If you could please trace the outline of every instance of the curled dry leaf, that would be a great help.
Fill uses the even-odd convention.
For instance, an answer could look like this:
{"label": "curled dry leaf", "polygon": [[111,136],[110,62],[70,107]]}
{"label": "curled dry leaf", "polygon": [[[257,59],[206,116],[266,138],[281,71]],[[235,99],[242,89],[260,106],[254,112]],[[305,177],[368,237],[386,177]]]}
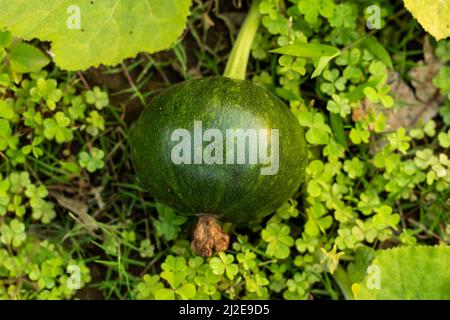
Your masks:
{"label": "curled dry leaf", "polygon": [[384,109],[380,106],[374,105],[366,98],[363,102],[360,108],[354,109],[352,117],[355,121],[362,119],[369,109],[384,113],[386,117],[386,129],[390,131],[398,129],[399,127],[412,128],[419,124],[425,123],[436,116],[438,108],[441,98],[437,89],[432,83],[432,80],[439,71],[441,64],[438,59],[434,56],[432,47],[429,42],[428,37],[425,37],[423,49],[424,53],[424,60],[419,61],[417,66],[409,70],[408,75],[411,80],[411,86],[404,81],[397,72],[391,71],[388,76],[388,82],[391,88],[391,94],[395,100],[395,107],[391,109]]}
{"label": "curled dry leaf", "polygon": [[61,193],[53,191],[49,193],[57,202],[61,206],[69,210],[72,214],[71,216],[79,223],[84,226],[89,233],[93,234],[96,229],[97,231],[98,227],[97,221],[93,217],[88,214],[88,206],[84,203],[77,199],[68,198]]}

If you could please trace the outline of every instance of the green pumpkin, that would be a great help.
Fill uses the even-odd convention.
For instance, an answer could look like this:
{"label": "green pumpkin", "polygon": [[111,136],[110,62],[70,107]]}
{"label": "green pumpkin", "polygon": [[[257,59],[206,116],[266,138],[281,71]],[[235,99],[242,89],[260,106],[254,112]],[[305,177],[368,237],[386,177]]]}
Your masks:
{"label": "green pumpkin", "polygon": [[[223,77],[210,77],[197,80],[186,81],[173,86],[155,98],[144,110],[132,128],[131,141],[132,158],[138,177],[153,197],[182,214],[188,215],[207,214],[216,216],[223,220],[239,223],[243,223],[263,217],[273,212],[294,194],[304,179],[307,159],[307,148],[303,131],[296,118],[285,104],[270,92],[245,80],[236,80]],[[231,133],[237,133],[236,129],[242,129],[240,143]],[[245,159],[242,158],[242,141],[245,141]],[[208,134],[208,129],[216,129],[214,135]],[[278,132],[278,149],[276,145],[276,132]],[[265,150],[264,157],[258,155]],[[256,156],[254,147],[258,147]]]}

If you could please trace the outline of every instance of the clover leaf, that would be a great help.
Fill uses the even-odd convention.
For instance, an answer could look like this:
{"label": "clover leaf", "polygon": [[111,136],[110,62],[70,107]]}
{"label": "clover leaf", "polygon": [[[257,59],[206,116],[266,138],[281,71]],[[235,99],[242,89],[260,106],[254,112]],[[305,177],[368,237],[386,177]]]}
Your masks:
{"label": "clover leaf", "polygon": [[156,230],[157,235],[163,237],[169,241],[175,239],[181,230],[180,226],[184,224],[188,220],[187,217],[178,215],[174,211],[174,210],[158,202],[156,204],[156,209],[158,213],[158,219],[154,223]]}
{"label": "clover leaf", "polygon": [[256,293],[256,295],[260,297],[263,295],[264,291],[267,291],[267,288],[264,288],[269,285],[269,280],[262,274],[264,273],[258,273],[253,276],[246,276],[245,279],[246,280],[245,285],[247,291]]}
{"label": "clover leaf", "polygon": [[374,89],[375,88],[369,86],[364,88],[363,90],[365,95],[371,102],[376,103],[381,102],[382,104],[385,108],[389,108],[393,106],[394,105],[394,101],[392,97],[388,95],[390,88],[388,85],[385,85],[380,88]]}
{"label": "clover leaf", "polygon": [[446,131],[448,132],[440,132],[438,135],[438,139],[439,143],[442,148],[450,148],[450,130]]}
{"label": "clover leaf", "polygon": [[268,243],[266,250],[266,253],[271,256],[273,256],[278,259],[284,259],[288,257],[290,253],[290,247],[294,245],[294,239],[290,235],[290,227],[284,224],[278,223],[280,224],[269,223],[266,228],[262,230],[261,235],[264,241]]}
{"label": "clover leaf", "polygon": [[325,124],[323,115],[319,113],[315,113],[307,111],[308,112],[300,112],[297,116],[299,121],[302,126],[309,128],[306,133],[306,140],[311,144],[315,144],[319,145],[328,143],[330,137],[331,131],[330,127],[326,124]]}
{"label": "clover leaf", "polygon": [[14,110],[14,100],[10,98],[8,98],[4,100],[0,100],[0,118],[3,118],[9,120],[13,119],[15,113]]}
{"label": "clover leaf", "polygon": [[155,248],[153,244],[151,244],[150,239],[145,239],[141,241],[139,249],[140,256],[144,258],[150,258],[154,256],[155,252]]}
{"label": "clover leaf", "polygon": [[356,157],[355,157],[350,160],[345,160],[343,168],[348,174],[348,176],[352,179],[356,179],[354,178],[360,177],[364,174],[365,168],[364,162],[363,162]]}
{"label": "clover leaf", "polygon": [[384,229],[387,227],[391,227],[395,229],[396,231],[396,226],[400,221],[400,215],[398,214],[392,214],[392,207],[385,205],[384,205],[374,210],[378,213],[373,217],[373,221],[375,225],[376,224],[379,229]]}
{"label": "clover leaf", "polygon": [[388,135],[388,138],[391,150],[397,150],[404,154],[406,154],[406,153],[410,146],[409,142],[411,139],[410,137],[406,136],[406,132],[404,128],[402,127],[401,127],[397,129],[397,131]]}
{"label": "clover leaf", "polygon": [[12,219],[9,224],[4,224],[0,226],[0,241],[7,245],[11,245],[15,248],[17,248],[26,240],[27,236],[25,229],[25,225],[17,219]]}
{"label": "clover leaf", "polygon": [[82,168],[86,168],[88,171],[92,173],[104,167],[104,151],[94,147],[88,153],[84,151],[79,154],[79,158],[78,162],[79,164]]}
{"label": "clover leaf", "polygon": [[352,3],[344,3],[340,4],[336,4],[334,12],[329,20],[331,26],[335,28],[354,28],[355,26],[357,17],[355,7]]}
{"label": "clover leaf", "polygon": [[244,253],[238,253],[236,256],[237,259],[239,263],[243,266],[244,270],[246,270],[248,271],[252,269],[256,266],[257,262],[256,261],[256,254],[248,249],[244,251],[246,252]]}
{"label": "clover leaf", "polygon": [[314,237],[319,235],[320,232],[325,233],[325,230],[331,226],[332,222],[332,216],[326,215],[327,211],[325,207],[319,202],[314,202],[314,204],[306,210],[307,215],[308,219],[305,225],[305,232],[309,235]]}
{"label": "clover leaf", "polygon": [[155,297],[155,293],[164,288],[164,286],[160,281],[160,277],[157,275],[153,275],[145,274],[142,279],[143,281],[138,284],[136,288],[137,294],[137,299],[154,299]]}
{"label": "clover leaf", "polygon": [[166,259],[164,263],[162,263],[161,267],[163,271],[160,276],[167,281],[172,288],[176,288],[180,286],[187,274],[187,267],[185,258],[181,257],[176,257],[169,255]]}
{"label": "clover leaf", "polygon": [[8,148],[15,149],[19,141],[17,136],[13,135],[12,130],[8,121],[4,119],[0,119],[0,151],[4,151]]}
{"label": "clover leaf", "polygon": [[109,105],[109,101],[108,94],[100,89],[99,87],[94,87],[94,89],[86,92],[85,95],[86,102],[91,105],[95,105],[95,106],[98,110],[102,110],[105,107]]}
{"label": "clover leaf", "polygon": [[88,118],[87,116],[86,121],[89,125],[87,128],[87,132],[93,136],[97,136],[99,133],[99,131],[103,131],[105,128],[105,121],[103,117],[95,110],[90,112]]}
{"label": "clover leaf", "polygon": [[233,263],[234,259],[234,256],[230,254],[226,254],[223,252],[219,252],[218,255],[220,257],[215,257],[211,258],[209,264],[213,273],[217,275],[221,275],[225,273],[228,278],[232,280],[237,275],[239,270],[237,264]]}
{"label": "clover leaf", "polygon": [[43,142],[43,138],[39,136],[35,138],[34,138],[31,144],[30,144],[22,148],[24,154],[27,154],[32,153],[36,159],[43,155],[44,151],[38,146]]}
{"label": "clover leaf", "polygon": [[307,251],[311,253],[315,252],[316,248],[319,243],[319,239],[315,236],[311,236],[305,232],[304,231],[301,238],[296,239],[295,244],[295,245],[297,249],[300,253],[303,253]]}
{"label": "clover leaf", "polygon": [[38,78],[36,82],[36,86],[30,89],[30,93],[32,101],[39,102],[42,98],[46,103],[47,107],[51,110],[55,110],[57,104],[61,99],[63,95],[62,90],[58,88],[58,84],[56,80],[52,79],[47,80],[43,78]]}
{"label": "clover leaf", "polygon": [[351,113],[351,108],[349,104],[349,100],[346,98],[339,95],[333,94],[332,95],[332,99],[334,100],[329,100],[327,104],[327,109],[331,112],[340,114],[341,117],[344,118],[349,114]]}
{"label": "clover leaf", "polygon": [[21,193],[24,189],[28,187],[31,183],[30,177],[28,172],[24,171],[22,172],[13,172],[9,175],[9,179],[11,187],[11,192],[17,194]]}
{"label": "clover leaf", "polygon": [[325,70],[322,75],[325,80],[327,80],[327,82],[322,83],[320,86],[320,90],[325,93],[331,96],[335,93],[336,90],[341,91],[345,90],[345,86],[347,79],[343,77],[339,77],[339,70],[337,69],[332,69],[330,70]]}
{"label": "clover leaf", "polygon": [[367,128],[367,126],[362,124],[359,122],[357,122],[354,127],[350,130],[350,132],[349,136],[353,144],[369,143],[370,132]]}
{"label": "clover leaf", "polygon": [[50,140],[54,140],[60,144],[72,140],[73,136],[71,129],[66,127],[68,127],[70,123],[70,120],[63,112],[59,111],[54,116],[54,118],[49,118],[45,119],[43,123],[44,127],[44,135],[46,139]]}
{"label": "clover leaf", "polygon": [[333,0],[300,0],[298,3],[298,8],[301,13],[304,14],[305,19],[308,23],[315,24],[317,23],[319,15],[328,18],[333,17],[335,4],[334,4]]}

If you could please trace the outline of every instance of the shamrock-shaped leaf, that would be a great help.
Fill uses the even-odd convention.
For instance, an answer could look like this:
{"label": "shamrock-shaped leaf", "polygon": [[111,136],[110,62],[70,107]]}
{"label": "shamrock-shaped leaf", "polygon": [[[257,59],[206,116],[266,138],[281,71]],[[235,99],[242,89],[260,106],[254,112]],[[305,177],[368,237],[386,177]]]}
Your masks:
{"label": "shamrock-shaped leaf", "polygon": [[353,144],[361,144],[362,142],[367,143],[369,142],[370,132],[367,128],[367,126],[362,124],[359,122],[357,122],[354,127],[350,130],[350,132],[349,136]]}
{"label": "shamrock-shaped leaf", "polygon": [[279,60],[279,63],[281,67],[282,67],[280,71],[284,73],[292,70],[300,74],[300,75],[304,75],[306,72],[305,66],[306,64],[306,60],[302,58],[295,57],[287,55],[282,55]]}
{"label": "shamrock-shaped leaf", "polygon": [[29,173],[25,171],[22,172],[13,172],[9,175],[9,179],[11,187],[10,189],[12,193],[20,194],[27,186],[31,184]]}
{"label": "shamrock-shaped leaf", "polygon": [[300,253],[303,253],[307,251],[311,253],[313,253],[316,249],[316,248],[319,243],[319,238],[315,237],[316,236],[311,236],[305,232],[303,232],[301,238],[296,239],[295,244],[295,245],[297,249]]}
{"label": "shamrock-shaped leaf", "polygon": [[332,217],[325,214],[327,213],[326,209],[322,204],[318,202],[314,202],[312,206],[306,210],[308,217],[308,219],[305,225],[305,232],[309,235],[314,237],[319,235],[320,232],[324,233],[326,229],[330,227],[332,223]]}
{"label": "shamrock-shaped leaf", "polygon": [[256,266],[257,263],[256,258],[256,254],[248,249],[244,252],[246,253],[238,253],[236,256],[239,263],[243,266],[244,270],[246,270],[248,271],[252,269]]}
{"label": "shamrock-shaped leaf", "polygon": [[68,113],[70,117],[72,120],[83,119],[85,118],[85,112],[87,107],[82,97],[80,96],[75,96],[75,97],[71,99],[71,105],[68,109]]}
{"label": "shamrock-shaped leaf", "polygon": [[87,132],[93,136],[97,136],[99,133],[99,131],[103,131],[105,128],[105,121],[103,117],[95,110],[90,112],[88,118],[87,116],[86,121],[89,125],[87,128]]}
{"label": "shamrock-shaped leaf", "polygon": [[70,119],[62,112],[57,112],[53,118],[49,118],[45,119],[43,123],[44,127],[44,135],[46,139],[51,140],[55,139],[56,142],[60,144],[72,140],[73,136],[71,129],[67,128],[70,123]]}
{"label": "shamrock-shaped leaf", "polygon": [[58,84],[56,80],[52,79],[47,80],[43,78],[38,78],[36,82],[36,86],[30,89],[30,93],[32,101],[39,102],[42,98],[46,103],[47,107],[51,110],[55,110],[56,106],[56,103],[60,101],[63,95],[62,90],[58,88]]}
{"label": "shamrock-shaped leaf", "polygon": [[186,261],[184,257],[176,257],[169,255],[166,259],[164,263],[162,263],[161,267],[163,270],[161,273],[161,278],[165,279],[173,289],[177,289],[183,282],[186,277],[187,273],[187,268]]}
{"label": "shamrock-shaped leaf", "polygon": [[86,168],[88,171],[92,173],[104,167],[104,151],[94,147],[94,148],[91,149],[89,153],[88,153],[84,151],[79,154],[79,161],[78,161],[81,167]]}
{"label": "shamrock-shaped leaf", "polygon": [[109,101],[108,94],[100,89],[99,87],[94,87],[94,89],[85,93],[85,98],[87,103],[91,105],[95,105],[96,108],[100,110],[109,105]]}
{"label": "shamrock-shaped leaf", "polygon": [[13,219],[9,224],[4,224],[0,226],[0,241],[7,245],[11,245],[15,248],[18,248],[25,240],[27,236],[25,229],[25,225],[17,219]]}
{"label": "shamrock-shaped leaf", "polygon": [[438,135],[438,139],[439,143],[442,148],[450,148],[450,130],[446,131],[448,132],[440,132]]}
{"label": "shamrock-shaped leaf", "polygon": [[297,116],[299,121],[302,126],[309,128],[306,133],[306,140],[311,144],[316,144],[318,145],[323,144],[327,144],[330,138],[331,130],[329,126],[325,124],[323,116],[319,113],[307,112],[300,112]]}
{"label": "shamrock-shaped leaf", "polygon": [[157,236],[162,236],[169,241],[175,239],[181,230],[181,226],[187,221],[187,217],[182,216],[178,215],[169,207],[165,206],[157,201],[156,206],[159,218],[154,223],[156,230]]}
{"label": "shamrock-shaped leaf", "polygon": [[300,12],[304,15],[306,21],[311,24],[316,24],[318,20],[319,15],[320,15],[326,18],[330,18],[333,16],[335,3],[334,5],[333,0],[300,0],[298,3],[298,8]]}
{"label": "shamrock-shaped leaf", "polygon": [[373,217],[373,221],[375,225],[376,224],[379,229],[384,229],[387,227],[391,227],[395,229],[396,231],[396,227],[399,222],[400,222],[400,218],[399,214],[392,214],[392,209],[390,206],[384,205],[374,210],[378,213]]}
{"label": "shamrock-shaped leaf", "polygon": [[325,82],[320,85],[320,87],[321,91],[331,96],[332,95],[334,94],[336,90],[342,91],[345,90],[345,86],[347,79],[343,77],[339,77],[339,70],[337,69],[332,69],[330,70],[325,70],[323,73],[323,78],[327,80],[329,82]]}
{"label": "shamrock-shaped leaf", "polygon": [[138,284],[136,288],[138,293],[137,294],[137,299],[150,299],[155,298],[155,293],[157,292],[165,286],[160,282],[160,277],[157,275],[153,275],[145,274],[142,279],[143,281]]}
{"label": "shamrock-shaped leaf", "polygon": [[225,273],[228,278],[232,280],[238,273],[239,269],[237,264],[233,263],[234,259],[234,256],[230,254],[225,254],[224,252],[220,252],[218,253],[219,257],[215,257],[211,258],[209,264],[214,274],[219,275],[221,275]]}
{"label": "shamrock-shaped leaf", "polygon": [[306,172],[310,179],[309,179],[307,187],[307,191],[310,196],[315,198],[320,196],[324,191],[327,192],[330,188],[330,184],[333,174],[330,170],[330,166],[324,166],[323,162],[319,160],[312,160],[308,165]]}
{"label": "shamrock-shaped leaf", "polygon": [[26,190],[25,193],[28,198],[29,198],[30,204],[33,208],[34,207],[40,206],[43,201],[44,198],[47,197],[48,193],[47,189],[44,184],[37,187],[33,184],[30,184],[26,186]]}
{"label": "shamrock-shaped leaf", "polygon": [[343,168],[348,174],[348,176],[352,179],[354,179],[363,175],[365,171],[365,167],[364,162],[360,161],[359,158],[355,157],[350,160],[345,160]]}
{"label": "shamrock-shaped leaf", "polygon": [[385,85],[380,88],[374,89],[375,88],[368,86],[363,89],[365,95],[371,102],[376,103],[381,102],[385,108],[389,108],[393,106],[394,105],[394,101],[392,97],[388,95],[390,88],[388,85]]}
{"label": "shamrock-shaped leaf", "polygon": [[261,235],[264,241],[266,241],[268,244],[266,251],[266,253],[278,259],[283,259],[287,258],[290,254],[290,248],[294,243],[294,239],[290,235],[290,227],[284,224],[269,223],[266,228],[262,230]]}
{"label": "shamrock-shaped leaf", "polygon": [[140,252],[141,257],[146,258],[150,258],[154,256],[155,252],[155,248],[153,244],[151,244],[150,239],[145,239],[141,241],[139,249],[139,254]]}
{"label": "shamrock-shaped leaf", "polygon": [[7,148],[16,149],[16,148],[18,141],[18,137],[12,134],[12,130],[8,121],[4,119],[0,119],[0,151],[3,151],[7,149]]}
{"label": "shamrock-shaped leaf", "polygon": [[332,27],[337,28],[354,28],[356,23],[356,17],[357,19],[356,13],[357,9],[356,9],[354,4],[349,2],[350,3],[344,3],[336,5],[334,12],[331,16],[329,20]]}
{"label": "shamrock-shaped leaf", "polygon": [[349,114],[351,113],[351,108],[349,104],[349,100],[344,97],[339,96],[341,95],[332,94],[332,99],[334,100],[329,100],[327,104],[327,109],[331,112],[340,114],[341,117],[344,118]]}
{"label": "shamrock-shaped leaf", "polygon": [[22,203],[22,197],[18,195],[14,195],[13,200],[10,204],[8,208],[8,209],[10,212],[14,212],[17,217],[22,217],[25,213],[26,208],[25,207]]}
{"label": "shamrock-shaped leaf", "polygon": [[32,153],[36,159],[37,158],[38,158],[44,154],[43,150],[38,146],[43,142],[43,138],[39,136],[33,139],[32,143],[22,148],[24,154],[27,154]]}
{"label": "shamrock-shaped leaf", "polygon": [[8,98],[4,100],[0,100],[0,118],[3,118],[9,120],[13,119],[14,115],[14,100],[10,98]]}
{"label": "shamrock-shaped leaf", "polygon": [[43,124],[43,120],[42,113],[40,112],[36,112],[34,108],[30,108],[25,112],[24,111],[23,116],[25,120],[25,122],[24,120],[25,125],[33,128],[37,128],[37,127],[42,125]]}
{"label": "shamrock-shaped leaf", "polygon": [[406,153],[410,146],[409,142],[411,138],[407,136],[404,127],[399,127],[396,132],[389,134],[388,138],[391,150],[397,150],[404,154],[406,154]]}
{"label": "shamrock-shaped leaf", "polygon": [[369,189],[365,191],[360,194],[360,200],[357,205],[358,209],[365,215],[370,215],[376,209],[380,206],[380,200],[377,192],[374,190]]}
{"label": "shamrock-shaped leaf", "polygon": [[264,291],[268,289],[264,288],[269,284],[269,280],[263,275],[259,273],[258,273],[253,276],[246,276],[245,279],[246,279],[245,286],[248,292],[252,292],[256,293],[257,296],[262,296]]}

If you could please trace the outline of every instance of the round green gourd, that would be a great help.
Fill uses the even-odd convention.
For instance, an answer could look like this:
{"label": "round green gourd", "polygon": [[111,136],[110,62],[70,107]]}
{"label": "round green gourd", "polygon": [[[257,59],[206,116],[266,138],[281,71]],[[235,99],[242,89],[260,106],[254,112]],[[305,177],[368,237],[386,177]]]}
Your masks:
{"label": "round green gourd", "polygon": [[[304,179],[307,156],[307,149],[303,131],[296,118],[285,104],[278,98],[263,88],[245,80],[239,80],[222,77],[210,77],[197,80],[186,81],[173,86],[158,96],[146,107],[133,127],[131,135],[131,145],[132,159],[138,176],[151,195],[161,202],[186,215],[200,215],[204,228],[196,231],[206,233],[205,229],[220,229],[215,222],[216,218],[237,223],[243,223],[263,217],[274,211],[294,194]],[[275,175],[261,175],[261,168],[270,166],[259,163],[249,164],[247,155],[245,164],[226,164],[226,129],[279,129],[279,169]],[[194,121],[201,121],[203,132],[210,128],[220,129],[224,137],[223,151],[224,157],[223,164],[174,164],[171,157],[173,148],[180,142],[172,139],[173,130],[185,128],[191,133],[192,141],[191,153],[194,154]],[[203,150],[211,142],[202,142]],[[209,255],[211,249],[206,252],[201,255]]]}

